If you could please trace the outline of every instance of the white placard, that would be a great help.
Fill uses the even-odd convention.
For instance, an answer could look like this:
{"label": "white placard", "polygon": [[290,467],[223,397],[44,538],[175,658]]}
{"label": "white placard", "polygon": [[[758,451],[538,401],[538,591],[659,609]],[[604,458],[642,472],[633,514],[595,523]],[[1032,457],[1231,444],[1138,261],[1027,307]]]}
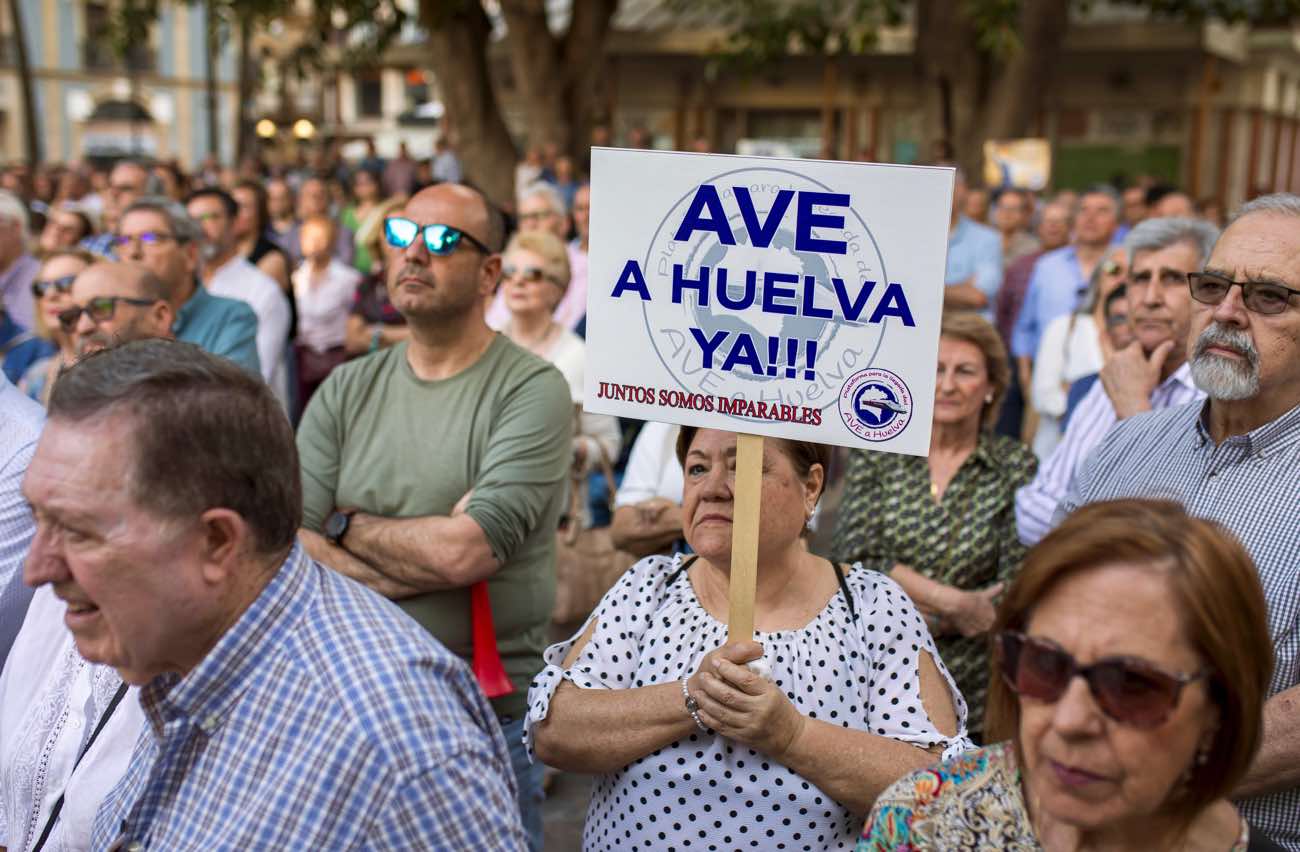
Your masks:
{"label": "white placard", "polygon": [[928,453],[954,172],[944,168],[595,148],[592,153],[591,224],[588,282],[586,410],[622,416],[915,455]]}

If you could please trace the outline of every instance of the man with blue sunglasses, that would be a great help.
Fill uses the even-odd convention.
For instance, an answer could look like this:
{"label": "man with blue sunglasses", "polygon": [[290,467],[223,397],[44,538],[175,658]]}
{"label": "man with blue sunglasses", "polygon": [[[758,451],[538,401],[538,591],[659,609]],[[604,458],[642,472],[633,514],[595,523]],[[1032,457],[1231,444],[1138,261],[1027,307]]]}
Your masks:
{"label": "man with blue sunglasses", "polygon": [[488,328],[484,314],[501,274],[502,219],[479,192],[461,185],[439,184],[421,191],[385,222],[387,253],[384,264],[390,302],[406,318],[411,339],[342,365],[330,374],[309,403],[298,432],[304,495],[303,543],[314,558],[396,601],[407,613],[472,666],[497,715],[510,750],[524,826],[533,850],[541,849],[541,766],[530,765],[521,740],[529,682],[542,667],[554,594],[555,533],[563,502],[573,426],[568,387],[557,369]]}

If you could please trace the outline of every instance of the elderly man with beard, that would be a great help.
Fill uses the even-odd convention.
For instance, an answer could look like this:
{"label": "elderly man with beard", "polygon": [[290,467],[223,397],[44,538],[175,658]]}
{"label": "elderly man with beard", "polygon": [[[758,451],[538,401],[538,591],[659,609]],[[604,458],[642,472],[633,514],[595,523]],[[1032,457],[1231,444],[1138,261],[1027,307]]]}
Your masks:
{"label": "elderly man with beard", "polygon": [[1218,240],[1203,272],[1188,276],[1192,309],[1189,341],[1191,376],[1209,400],[1133,417],[1120,423],[1085,462],[1058,510],[1057,520],[1082,504],[1124,497],[1160,497],[1182,501],[1193,514],[1218,521],[1240,539],[1254,559],[1266,597],[1276,659],[1265,716],[1265,739],[1250,773],[1237,792],[1244,817],[1289,850],[1300,850],[1300,522],[1297,518],[1300,493],[1300,196],[1276,193],[1247,203]]}

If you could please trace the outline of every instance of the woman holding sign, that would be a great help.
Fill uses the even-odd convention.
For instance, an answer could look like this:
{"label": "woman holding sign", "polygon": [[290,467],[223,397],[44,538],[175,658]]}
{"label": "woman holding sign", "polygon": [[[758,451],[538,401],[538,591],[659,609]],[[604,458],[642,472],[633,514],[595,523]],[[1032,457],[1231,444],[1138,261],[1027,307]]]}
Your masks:
{"label": "woman holding sign", "polygon": [[[676,450],[684,469],[683,534],[697,558],[649,556],[633,567],[603,599],[578,636],[549,648],[529,696],[525,741],[542,761],[565,770],[598,774],[583,835],[585,850],[698,847],[821,850],[849,849],[876,795],[893,780],[942,753],[953,756],[969,745],[964,735],[965,706],[938,658],[925,623],[901,589],[888,578],[859,566],[837,566],[808,552],[800,539],[824,486],[829,450],[821,445],[772,439],[764,441],[755,610],[756,642],[726,643],[737,440],[733,433],[683,426]],[[761,657],[770,671],[766,677],[744,664]]]}
{"label": "woman holding sign", "polygon": [[1037,462],[1029,448],[992,432],[1010,377],[1007,353],[994,326],[972,313],[945,314],[941,330],[931,446],[929,458],[859,451],[850,458],[832,551],[837,560],[860,560],[870,568],[887,573],[902,586],[930,623],[941,653],[970,707],[970,731],[977,740],[981,736],[988,661],[986,633],[992,623],[996,597],[1018,568],[1024,550],[1017,536],[1014,513],[1015,490],[1033,480]]}

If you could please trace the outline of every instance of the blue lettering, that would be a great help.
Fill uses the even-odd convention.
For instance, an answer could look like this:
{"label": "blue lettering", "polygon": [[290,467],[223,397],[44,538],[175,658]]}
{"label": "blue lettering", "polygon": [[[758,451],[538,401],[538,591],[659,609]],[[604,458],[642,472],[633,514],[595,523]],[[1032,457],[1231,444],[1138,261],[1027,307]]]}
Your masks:
{"label": "blue lettering", "polygon": [[840,207],[847,207],[851,203],[849,194],[804,192],[800,191],[798,195],[795,250],[819,253],[843,255],[847,254],[847,243],[843,241],[818,239],[812,236],[812,229],[817,227],[836,229],[842,229],[845,221],[843,215],[829,214],[821,214],[813,212],[813,205]]}
{"label": "blue lettering", "polygon": [[814,305],[814,297],[818,288],[815,277],[807,274],[804,278],[804,286],[802,304],[802,314],[807,317],[822,318],[828,319],[833,317],[833,311],[829,309],[819,308]]}
{"label": "blue lettering", "polygon": [[741,365],[748,367],[753,375],[762,375],[763,369],[756,347],[750,335],[740,332],[720,370],[727,372],[733,371],[736,366]]}
{"label": "blue lettering", "polygon": [[700,272],[701,277],[697,280],[683,277],[683,265],[674,263],[673,269],[672,302],[676,304],[682,304],[682,289],[692,289],[697,292],[699,305],[708,306],[709,267],[701,267]]}
{"label": "blue lettering", "polygon": [[618,297],[628,290],[636,293],[644,301],[650,301],[650,295],[639,264],[634,260],[628,260],[612,293],[612,297]]}
{"label": "blue lettering", "polygon": [[745,310],[754,304],[756,288],[756,272],[752,270],[747,271],[745,275],[742,295],[736,299],[732,299],[727,286],[725,267],[717,270],[716,280],[716,286],[718,305],[731,310]]}
{"label": "blue lettering", "polygon": [[751,245],[757,248],[768,248],[774,237],[794,194],[792,190],[779,190],[766,219],[761,225],[758,221],[757,216],[748,187],[738,186],[733,188],[737,203],[746,229],[749,235]]}
{"label": "blue lettering", "polygon": [[729,334],[727,331],[717,331],[711,338],[706,339],[700,329],[693,327],[688,330],[701,349],[703,369],[713,369],[714,353]]}
{"label": "blue lettering", "polygon": [[876,283],[872,281],[863,281],[856,300],[850,302],[842,278],[831,278],[832,282],[844,319],[850,322],[857,322],[865,307],[866,302]]}
{"label": "blue lettering", "polygon": [[735,245],[736,243],[716,188],[708,184],[699,186],[687,212],[673,238],[677,241],[688,241],[695,231],[710,231],[716,234],[721,243],[727,245]]}
{"label": "blue lettering", "polygon": [[873,323],[879,323],[884,317],[893,316],[900,317],[905,327],[915,327],[915,323],[903,290],[900,284],[894,282],[890,282],[881,301],[877,306],[869,321]]}
{"label": "blue lettering", "polygon": [[781,298],[795,299],[796,294],[794,288],[788,288],[777,286],[784,283],[794,284],[798,282],[799,276],[792,273],[768,272],[764,274],[763,299],[763,311],[767,313],[790,315],[797,315],[797,307],[793,304],[785,304],[777,303],[774,299]]}

